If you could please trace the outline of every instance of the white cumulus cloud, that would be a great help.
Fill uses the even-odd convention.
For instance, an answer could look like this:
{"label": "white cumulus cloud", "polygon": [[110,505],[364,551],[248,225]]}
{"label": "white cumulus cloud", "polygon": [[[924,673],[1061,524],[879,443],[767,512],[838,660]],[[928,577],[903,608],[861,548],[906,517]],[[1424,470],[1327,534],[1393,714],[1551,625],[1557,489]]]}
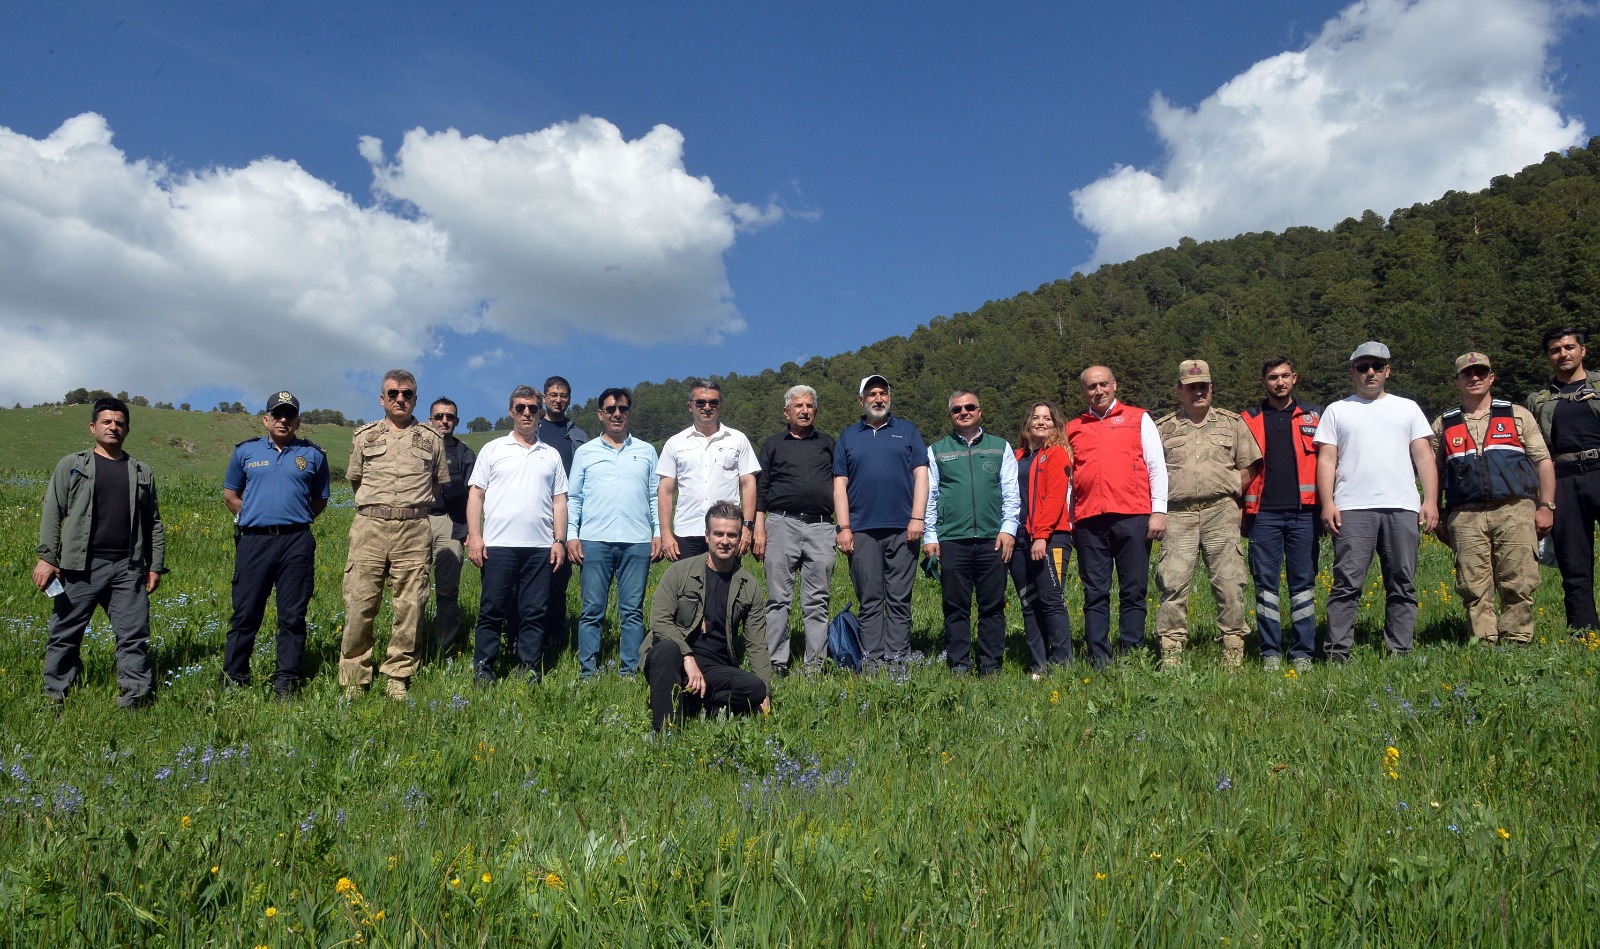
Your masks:
{"label": "white cumulus cloud", "polygon": [[382,146],[370,138],[362,141],[363,155],[375,165],[379,193],[408,203],[450,234],[459,258],[467,262],[472,283],[494,302],[485,314],[486,325],[513,337],[534,340],[561,330],[581,329],[620,339],[645,342],[738,332],[746,325],[734,306],[722,259],[739,230],[770,224],[783,215],[776,207],[760,208],[719,196],[709,178],[692,176],[683,168],[683,135],[664,124],[629,142],[611,122],[588,116],[535,132],[493,140],[456,132],[409,131],[391,163],[382,163]]}
{"label": "white cumulus cloud", "polygon": [[1381,214],[1456,190],[1481,190],[1494,176],[1517,171],[1549,152],[1581,144],[1586,137],[1581,119],[1562,116],[1549,77],[1553,67],[1549,53],[1568,10],[1565,4],[1543,0],[1360,0],[1329,21],[1303,50],[1283,53],[1255,64],[1191,109],[1173,105],[1157,92],[1151,103],[1151,121],[1166,151],[1163,166],[1155,171],[1123,166],[1073,193],[1075,217],[1098,238],[1087,269],[1175,243],[1182,236],[1207,239],[1298,225],[1325,227],[1370,208]]}
{"label": "white cumulus cloud", "polygon": [[732,202],[683,169],[681,135],[664,126],[631,143],[605,121],[589,118],[498,141],[413,130],[390,164],[375,139],[358,143],[373,169],[381,200],[364,206],[291,161],[263,158],[242,167],[181,172],[122,153],[103,117],[85,112],[41,140],[0,127],[0,334],[0,404],[55,399],[76,386],[122,390],[174,401],[198,387],[236,387],[252,393],[291,387],[305,404],[369,408],[373,374],[436,351],[440,328],[466,335],[494,329],[514,339],[535,340],[579,330],[639,341],[675,336],[713,337],[742,329],[721,259],[740,231],[773,222],[782,212]]}

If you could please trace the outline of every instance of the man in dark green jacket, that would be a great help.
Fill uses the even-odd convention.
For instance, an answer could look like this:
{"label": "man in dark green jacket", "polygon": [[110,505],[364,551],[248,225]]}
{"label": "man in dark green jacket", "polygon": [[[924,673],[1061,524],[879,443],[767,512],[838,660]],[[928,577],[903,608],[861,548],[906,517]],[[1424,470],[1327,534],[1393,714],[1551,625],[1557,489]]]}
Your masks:
{"label": "man in dark green jacket", "polygon": [[[670,720],[676,722],[703,709],[714,712],[725,708],[732,714],[770,711],[771,663],[765,628],[765,606],[762,585],[740,565],[739,549],[743,528],[740,506],[721,500],[710,507],[705,518],[708,554],[679,560],[663,574],[653,596],[649,631],[641,645],[645,676],[649,684],[653,728],[658,731]],[[740,651],[748,658],[752,672],[740,669]],[[740,649],[735,633],[742,633],[744,649]]]}
{"label": "man in dark green jacket", "polygon": [[97,606],[105,610],[115,635],[120,707],[135,708],[153,699],[153,677],[149,655],[149,598],[164,573],[164,531],[151,469],[121,450],[130,428],[128,407],[118,398],[101,398],[93,405],[89,429],[96,442],[94,449],[67,455],[55,468],[44,499],[34,584],[54,598],[44,665],[44,692],[58,706],[83,670],[80,652],[83,634]]}
{"label": "man in dark green jacket", "polygon": [[953,433],[928,447],[930,489],[925,514],[924,550],[940,561],[947,659],[952,670],[963,675],[971,670],[972,634],[971,613],[975,593],[978,611],[979,672],[988,676],[999,672],[1004,651],[1007,572],[1021,515],[1015,453],[1005,439],[983,431],[980,401],[972,391],[958,388],[948,400]]}

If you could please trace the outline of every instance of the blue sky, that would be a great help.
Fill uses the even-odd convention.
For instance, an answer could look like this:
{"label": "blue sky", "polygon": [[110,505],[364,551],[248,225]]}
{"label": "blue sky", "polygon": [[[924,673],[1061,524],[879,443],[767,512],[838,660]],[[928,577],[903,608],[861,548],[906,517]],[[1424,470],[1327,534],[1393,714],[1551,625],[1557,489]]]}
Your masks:
{"label": "blue sky", "polygon": [[467,415],[500,415],[511,386],[563,373],[583,400],[608,385],[771,367],[846,350],[1175,240],[1336,221],[1473,188],[1593,135],[1597,86],[1592,7],[1530,0],[1368,0],[1364,3],[1240,1],[1205,4],[432,4],[17,4],[0,15],[0,333],[0,403],[50,400],[81,384],[205,406],[237,398],[256,409],[270,389],[290,387],[308,404],[374,416],[375,373],[394,364],[414,368],[426,395],[449,392]]}

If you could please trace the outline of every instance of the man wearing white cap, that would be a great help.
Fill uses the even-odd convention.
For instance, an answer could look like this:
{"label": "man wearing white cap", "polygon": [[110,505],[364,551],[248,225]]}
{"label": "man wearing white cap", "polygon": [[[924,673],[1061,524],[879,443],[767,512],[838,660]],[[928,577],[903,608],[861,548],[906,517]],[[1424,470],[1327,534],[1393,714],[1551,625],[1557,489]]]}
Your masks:
{"label": "man wearing white cap", "polygon": [[861,380],[857,394],[864,411],[860,421],[844,429],[836,442],[833,463],[837,547],[849,557],[849,569],[859,600],[864,670],[875,671],[886,661],[902,661],[910,650],[911,595],[919,545],[925,528],[925,510],[929,488],[927,448],[915,424],[891,415],[891,388],[886,378],[874,373]]}
{"label": "man wearing white cap", "polygon": [[[1392,654],[1407,654],[1413,646],[1417,607],[1413,581],[1421,530],[1437,529],[1438,476],[1432,454],[1430,426],[1417,403],[1385,391],[1390,374],[1388,346],[1368,340],[1349,356],[1354,394],[1330,405],[1323,414],[1313,441],[1318,445],[1317,487],[1323,528],[1334,538],[1333,582],[1327,606],[1329,629],[1324,655],[1332,662],[1348,662],[1363,585],[1374,553],[1379,557],[1386,590],[1385,640]],[[1415,484],[1422,486],[1420,502]]]}

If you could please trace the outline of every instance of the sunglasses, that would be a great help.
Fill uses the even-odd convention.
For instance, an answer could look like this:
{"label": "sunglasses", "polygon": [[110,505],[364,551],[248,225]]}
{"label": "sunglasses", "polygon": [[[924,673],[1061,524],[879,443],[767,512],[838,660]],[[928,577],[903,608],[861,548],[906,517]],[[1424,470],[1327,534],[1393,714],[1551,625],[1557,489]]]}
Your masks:
{"label": "sunglasses", "polygon": [[715,408],[720,406],[720,399],[694,399],[692,404],[699,408],[703,409],[707,408]]}
{"label": "sunglasses", "polygon": [[1382,372],[1388,365],[1384,362],[1369,362],[1352,365],[1352,369],[1355,373],[1360,374],[1375,373]]}
{"label": "sunglasses", "polygon": [[514,414],[522,415],[525,414],[533,414],[538,412],[540,408],[539,404],[522,403],[512,405],[511,410]]}
{"label": "sunglasses", "polygon": [[397,401],[411,401],[415,399],[416,393],[414,389],[407,389],[391,388],[386,390],[385,394],[390,400]]}
{"label": "sunglasses", "polygon": [[951,406],[949,411],[951,415],[956,415],[966,413],[973,413],[979,411],[980,407],[976,404],[970,403],[966,403],[968,404]]}
{"label": "sunglasses", "polygon": [[291,421],[298,418],[298,412],[291,410],[275,410],[269,414],[273,419],[281,421]]}
{"label": "sunglasses", "polygon": [[431,416],[432,420],[439,421],[444,421],[448,420],[454,422],[459,420],[457,414],[441,412],[440,413],[436,413]]}
{"label": "sunglasses", "polygon": [[1490,370],[1482,367],[1470,367],[1462,370],[1458,375],[1463,375],[1471,379],[1486,379],[1490,374]]}
{"label": "sunglasses", "polygon": [[618,404],[604,407],[599,410],[602,414],[610,415],[621,414],[627,414],[631,411],[631,407],[626,404]]}

